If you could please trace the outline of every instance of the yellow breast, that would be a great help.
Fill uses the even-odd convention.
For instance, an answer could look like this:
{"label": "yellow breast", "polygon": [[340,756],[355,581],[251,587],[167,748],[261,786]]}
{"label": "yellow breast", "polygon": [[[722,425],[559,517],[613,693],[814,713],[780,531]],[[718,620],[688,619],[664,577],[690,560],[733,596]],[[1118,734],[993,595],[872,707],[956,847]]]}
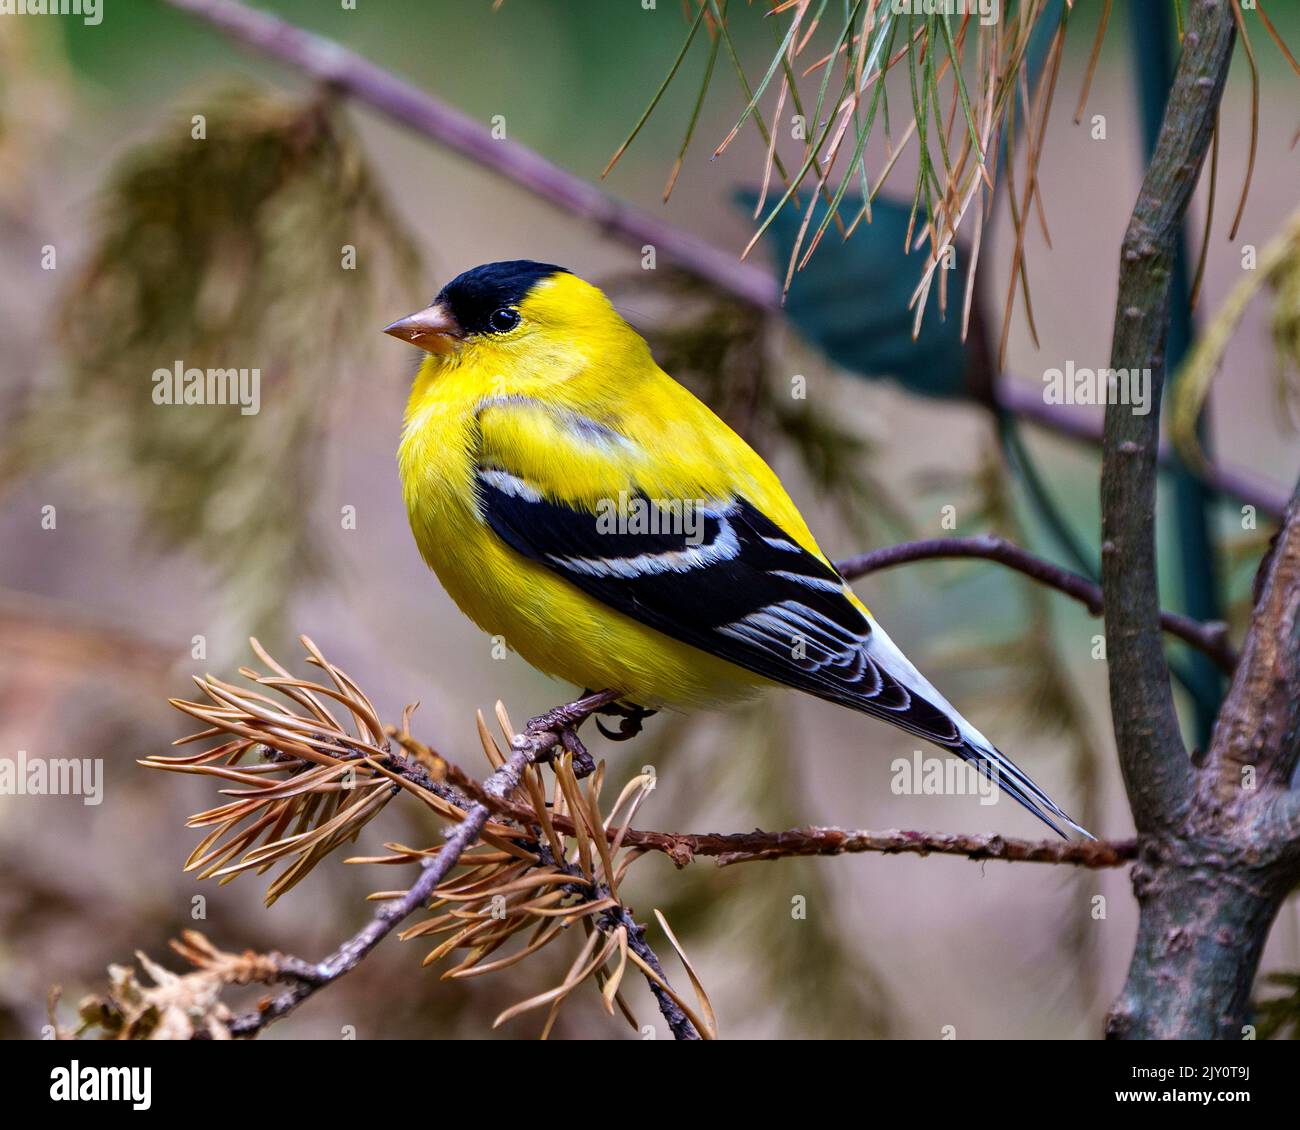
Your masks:
{"label": "yellow breast", "polygon": [[503,640],[534,667],[583,689],[616,689],[633,702],[652,708],[671,706],[693,707],[748,696],[767,681],[661,634],[593,600],[561,578],[510,549],[482,522],[475,505],[474,478],[479,448],[478,412],[491,385],[468,367],[440,369],[430,362],[420,371],[411,393],[398,459],[404,495],[412,530],[422,555],[459,608],[484,631]]}

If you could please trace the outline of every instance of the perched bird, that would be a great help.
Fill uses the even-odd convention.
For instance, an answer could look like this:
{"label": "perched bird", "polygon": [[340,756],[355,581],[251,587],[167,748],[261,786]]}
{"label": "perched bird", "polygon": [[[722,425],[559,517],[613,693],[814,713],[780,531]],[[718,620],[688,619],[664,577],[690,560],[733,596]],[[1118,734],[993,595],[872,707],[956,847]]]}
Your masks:
{"label": "perched bird", "polygon": [[954,709],[898,649],[822,553],[794,503],[768,465],[710,409],[658,367],[645,340],[620,316],[600,290],[558,266],[522,260],[482,265],[450,281],[428,308],[385,327],[385,332],[428,351],[410,393],[398,457],[404,495],[418,548],[459,608],[486,632],[500,636],[534,667],[582,687],[618,692],[621,701],[642,709],[701,706],[745,697],[775,682],[888,721],[977,766],[1062,836],[1061,823],[1088,836],[1029,778]]}

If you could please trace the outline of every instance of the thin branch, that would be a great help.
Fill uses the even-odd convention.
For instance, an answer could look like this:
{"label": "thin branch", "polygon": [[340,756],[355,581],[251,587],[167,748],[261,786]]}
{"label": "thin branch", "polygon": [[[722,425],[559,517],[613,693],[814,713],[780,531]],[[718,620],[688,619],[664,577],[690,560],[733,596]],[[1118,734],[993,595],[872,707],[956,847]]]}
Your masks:
{"label": "thin branch", "polygon": [[[461,910],[423,921],[401,937],[442,933],[448,920],[461,931],[438,946],[425,964],[460,944],[477,945],[479,958],[516,929],[466,942],[492,886],[477,866],[508,860],[496,879],[503,894],[548,884],[572,922],[587,919],[588,944],[561,986],[509,1009],[498,1020],[561,998],[621,947],[623,958],[602,991],[610,1011],[629,958],[643,975],[676,1039],[714,1038],[716,1031],[711,1005],[679,944],[657,913],[694,986],[702,1009],[697,1015],[676,992],[617,888],[628,863],[651,850],[666,854],[680,868],[699,856],[715,858],[720,866],[794,856],[859,853],[960,855],[969,859],[1053,863],[1094,869],[1116,867],[1134,858],[1134,842],[1032,842],[999,836],[804,828],[781,832],[674,834],[629,828],[654,778],[636,777],[605,818],[595,806],[603,778],[576,731],[594,713],[628,714],[616,691],[602,691],[548,711],[515,733],[503,706],[496,708],[511,753],[504,754],[479,717],[479,737],[494,772],[480,783],[410,735],[411,706],[403,712],[401,727],[384,726],[364,691],[304,636],[309,661],[328,673],[323,684],[295,678],[255,641],[250,645],[272,674],[241,667],[240,674],[262,689],[249,691],[210,676],[195,680],[211,704],[171,700],[206,727],[174,744],[226,737],[193,753],[144,759],[149,767],[212,776],[239,787],[224,790],[233,802],[190,818],[195,827],[214,827],[191,856],[188,867],[230,876],[296,851],[297,859],[270,884],[268,898],[287,890],[334,847],[350,837],[394,796],[409,792],[453,825],[444,844],[427,852],[386,844],[391,855],[349,862],[420,863],[422,869],[410,889],[378,895],[383,905],[362,929],[319,963],[280,953],[232,957],[191,939],[174,947],[203,973],[216,975],[222,985],[261,982],[281,986],[276,993],[237,1017],[227,1009],[188,1029],[196,1038],[221,1034],[251,1037],[354,968],[402,922],[425,906],[461,899]],[[310,828],[303,825],[301,804],[328,792],[338,801],[342,781],[363,800],[326,809]],[[551,761],[558,782],[550,803],[527,766]],[[454,868],[472,862],[474,894],[446,882]],[[349,731],[324,703],[332,699],[344,706],[354,721]],[[450,975],[486,969],[472,952]],[[577,775],[596,773],[585,802],[577,790]],[[110,997],[105,1015],[127,1018],[130,1008]],[[593,928],[605,936],[604,948],[592,960]],[[491,850],[467,858],[466,853],[482,838]],[[282,838],[297,810],[300,832]],[[267,843],[257,846],[260,832],[273,824]],[[565,839],[578,847],[571,857]]]}
{"label": "thin branch", "polygon": [[1245,641],[1240,665],[1219,716],[1208,760],[1211,770],[1206,780],[1221,801],[1240,794],[1247,780],[1246,767],[1253,766],[1259,778],[1250,785],[1288,788],[1300,754],[1300,651],[1300,484],[1296,487],[1283,523],[1261,565],[1259,593]]}
{"label": "thin branch", "polygon": [[[647,976],[647,982],[675,1039],[683,1041],[698,1041],[701,1037],[683,1010],[664,988],[653,979]],[[617,911],[620,923],[628,929],[628,947],[640,957],[666,985],[667,977],[655,953],[645,940],[645,928],[636,923],[627,909],[620,906]]]}
{"label": "thin branch", "polygon": [[[552,204],[562,212],[590,222],[608,236],[634,247],[654,246],[657,256],[717,289],[763,310],[780,311],[779,284],[765,268],[743,262],[699,237],[614,198],[587,181],[551,163],[533,150],[512,140],[495,138],[486,126],[430,94],[402,80],[335,41],[308,32],[282,19],[231,0],[162,0],[167,4],[204,22],[239,43],[321,81]],[[1097,444],[1100,432],[1071,412],[1058,412],[1017,392],[1013,382],[1003,381],[996,396],[1003,408],[1055,432]],[[1285,500],[1235,471],[1211,466],[1204,476],[1209,484],[1271,514],[1280,514]]]}
{"label": "thin branch", "polygon": [[891,830],[879,832],[821,827],[812,827],[781,832],[678,834],[627,830],[623,844],[662,851],[681,866],[698,856],[715,858],[719,866],[799,856],[824,856],[865,853],[963,856],[974,861],[993,860],[1073,865],[1087,869],[1115,868],[1136,859],[1136,841],[1029,841],[992,834],[970,835]]}
{"label": "thin branch", "polygon": [[[1087,578],[1034,555],[1002,538],[990,535],[940,538],[903,543],[863,554],[835,563],[839,573],[849,580],[880,570],[920,560],[950,558],[978,558],[997,562],[1069,596],[1085,606],[1094,616],[1103,614],[1103,596],[1101,587]],[[1211,657],[1226,672],[1231,673],[1236,663],[1236,655],[1230,644],[1226,625],[1220,622],[1203,623],[1178,613],[1160,611],[1161,629]]]}
{"label": "thin branch", "polygon": [[[351,971],[404,919],[425,905],[468,848],[476,841],[490,815],[488,807],[481,803],[470,808],[462,821],[451,832],[436,856],[423,863],[420,877],[401,898],[383,903],[369,923],[321,962],[314,964],[289,955],[273,955],[278,969],[290,986],[254,1010],[234,1018],[229,1025],[232,1036],[252,1036],[271,1023],[285,1016],[313,994]],[[531,760],[531,750],[519,749],[485,781],[483,787],[489,794],[504,799],[518,784],[524,768]]]}
{"label": "thin branch", "polygon": [[[617,696],[604,691],[563,706],[530,722],[524,732],[513,737],[510,757],[480,785],[482,799],[470,806],[435,856],[423,863],[419,878],[402,897],[384,902],[368,924],[321,962],[312,963],[290,955],[276,954],[271,958],[288,987],[257,1008],[234,1018],[228,1025],[233,1036],[253,1036],[271,1023],[287,1015],[312,995],[354,969],[400,922],[427,904],[432,895],[482,833],[493,808],[509,808],[511,794],[518,788],[525,767],[547,759],[566,733],[599,708],[613,702]],[[676,1039],[700,1039],[699,1034],[670,995],[649,976],[648,983]],[[620,924],[628,927],[629,944],[667,985],[667,978],[639,927],[624,910]],[[404,758],[393,758],[412,778],[427,779],[425,768]]]}
{"label": "thin branch", "polygon": [[1106,406],[1101,483],[1102,537],[1102,579],[1112,713],[1118,752],[1137,828],[1147,833],[1172,825],[1186,809],[1192,790],[1192,768],[1182,741],[1161,635],[1154,520],[1160,417],[1177,239],[1208,148],[1231,58],[1234,36],[1232,16],[1226,4],[1198,0],[1192,5],[1187,31],[1159,133],[1121,249],[1110,368],[1152,373],[1152,410],[1141,415],[1116,402]]}
{"label": "thin branch", "polygon": [[[1133,840],[1070,842],[1056,840],[1030,841],[993,834],[953,834],[897,830],[875,831],[817,827],[797,828],[779,832],[713,833],[684,833],[634,829],[611,824],[604,832],[608,840],[621,846],[665,853],[680,868],[700,857],[714,857],[720,865],[797,856],[867,853],[965,856],[970,859],[1063,864],[1092,869],[1116,867],[1135,858],[1136,844]],[[531,807],[507,797],[490,797],[479,784],[462,777],[449,765],[448,777],[478,803],[488,806],[494,814],[528,826],[536,819]],[[417,783],[424,772],[417,764],[394,759],[390,769]],[[571,836],[576,831],[571,817],[554,812],[550,818],[557,832]]]}

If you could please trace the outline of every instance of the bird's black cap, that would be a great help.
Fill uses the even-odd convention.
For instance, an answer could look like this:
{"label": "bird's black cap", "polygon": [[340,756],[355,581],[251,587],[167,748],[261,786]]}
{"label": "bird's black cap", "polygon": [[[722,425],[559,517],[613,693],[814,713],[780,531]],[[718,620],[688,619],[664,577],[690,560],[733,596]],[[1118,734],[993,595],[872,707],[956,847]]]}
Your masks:
{"label": "bird's black cap", "polygon": [[434,301],[449,309],[464,332],[468,334],[486,332],[489,328],[488,320],[495,310],[516,305],[523,300],[537,283],[560,273],[571,273],[561,266],[527,260],[514,260],[485,264],[462,273],[445,286]]}

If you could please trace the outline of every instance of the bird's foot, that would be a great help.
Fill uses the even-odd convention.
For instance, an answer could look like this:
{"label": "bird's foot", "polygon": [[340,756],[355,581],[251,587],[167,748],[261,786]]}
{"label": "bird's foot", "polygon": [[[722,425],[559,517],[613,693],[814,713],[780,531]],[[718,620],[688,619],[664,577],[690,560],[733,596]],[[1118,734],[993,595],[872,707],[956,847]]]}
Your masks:
{"label": "bird's foot", "polygon": [[595,771],[595,761],[577,734],[577,728],[592,714],[613,708],[618,692],[608,690],[596,693],[585,691],[580,699],[555,708],[530,720],[526,728],[532,735],[554,735],[553,743],[536,758],[540,761],[551,761],[557,747],[572,755],[574,776],[581,779]]}
{"label": "bird's foot", "polygon": [[527,725],[528,732],[536,733],[552,732],[558,734],[567,729],[574,729],[595,712],[605,709],[617,699],[617,692],[607,690],[597,693],[585,691],[582,697],[574,701],[552,709],[530,720]]}
{"label": "bird's foot", "polygon": [[[642,731],[644,720],[658,712],[633,704],[613,703],[596,711],[595,724],[602,735],[609,740],[618,742],[630,740]],[[618,717],[620,721],[617,730],[608,729],[600,720],[600,715]]]}
{"label": "bird's foot", "polygon": [[590,775],[596,768],[594,759],[578,736],[576,729],[567,728],[560,731],[560,742],[565,751],[572,755],[572,767],[575,778],[580,780]]}
{"label": "bird's foot", "polygon": [[[572,755],[574,776],[580,779],[589,775],[595,770],[595,761],[577,734],[577,729],[585,719],[596,714],[596,727],[610,741],[626,741],[640,734],[644,720],[657,712],[632,704],[620,704],[614,691],[592,692],[588,690],[579,699],[546,712],[530,720],[527,726],[528,732],[535,735],[553,734],[555,744],[537,760],[550,760],[556,745]],[[620,718],[617,730],[609,729],[600,722],[600,715]]]}

